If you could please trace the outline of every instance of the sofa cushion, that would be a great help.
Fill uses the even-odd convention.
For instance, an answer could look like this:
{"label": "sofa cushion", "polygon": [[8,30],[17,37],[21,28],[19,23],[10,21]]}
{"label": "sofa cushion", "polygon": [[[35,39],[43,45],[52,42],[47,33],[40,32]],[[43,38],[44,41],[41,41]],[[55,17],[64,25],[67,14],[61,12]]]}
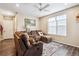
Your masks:
{"label": "sofa cushion", "polygon": [[28,40],[27,36],[25,34],[21,34],[20,38],[26,47],[27,49],[31,46],[29,41]]}
{"label": "sofa cushion", "polygon": [[27,33],[23,33],[27,38],[28,41],[29,39],[29,35]]}
{"label": "sofa cushion", "polygon": [[17,40],[19,41],[19,44],[22,51],[25,51],[26,49],[26,47],[21,39]]}

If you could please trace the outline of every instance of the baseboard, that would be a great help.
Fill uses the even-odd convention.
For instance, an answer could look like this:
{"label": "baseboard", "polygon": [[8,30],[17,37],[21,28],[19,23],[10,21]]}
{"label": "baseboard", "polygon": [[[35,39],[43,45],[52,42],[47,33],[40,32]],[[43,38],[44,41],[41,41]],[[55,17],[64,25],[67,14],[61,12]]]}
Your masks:
{"label": "baseboard", "polygon": [[6,38],[8,39],[4,39],[0,40],[1,41],[8,40],[15,39],[13,38]]}
{"label": "baseboard", "polygon": [[75,47],[79,48],[79,46],[77,46],[69,44],[62,42],[57,41],[53,40],[53,41],[63,44]]}
{"label": "baseboard", "polygon": [[14,39],[12,38],[6,38],[8,39],[3,39],[5,40]]}

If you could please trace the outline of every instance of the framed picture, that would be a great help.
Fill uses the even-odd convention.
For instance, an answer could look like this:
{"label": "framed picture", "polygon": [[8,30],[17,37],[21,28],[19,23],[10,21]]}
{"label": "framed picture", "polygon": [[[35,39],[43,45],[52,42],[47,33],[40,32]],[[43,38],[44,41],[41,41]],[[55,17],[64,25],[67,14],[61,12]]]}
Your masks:
{"label": "framed picture", "polygon": [[28,25],[31,26],[36,26],[36,20],[34,19],[28,19],[26,18],[24,19],[25,25],[26,28]]}
{"label": "framed picture", "polygon": [[32,26],[36,26],[36,20],[32,20],[34,19],[30,20],[30,25]]}

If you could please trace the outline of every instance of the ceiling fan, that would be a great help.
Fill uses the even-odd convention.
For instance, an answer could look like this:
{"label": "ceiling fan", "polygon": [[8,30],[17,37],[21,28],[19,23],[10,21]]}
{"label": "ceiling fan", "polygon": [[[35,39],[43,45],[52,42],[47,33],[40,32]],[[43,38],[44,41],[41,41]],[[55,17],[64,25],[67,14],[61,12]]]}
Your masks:
{"label": "ceiling fan", "polygon": [[51,5],[44,3],[39,3],[33,6],[38,9],[40,11],[50,11],[45,9],[47,8]]}

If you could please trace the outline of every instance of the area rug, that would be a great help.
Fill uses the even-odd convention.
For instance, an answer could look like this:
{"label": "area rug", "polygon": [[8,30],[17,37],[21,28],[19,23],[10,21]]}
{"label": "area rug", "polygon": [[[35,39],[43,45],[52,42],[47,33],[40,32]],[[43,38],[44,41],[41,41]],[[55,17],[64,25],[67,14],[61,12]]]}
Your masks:
{"label": "area rug", "polygon": [[62,47],[64,45],[60,44],[59,44],[55,42],[51,42],[49,43],[44,43],[43,46],[43,52],[42,56],[50,56],[54,54],[58,48]]}

